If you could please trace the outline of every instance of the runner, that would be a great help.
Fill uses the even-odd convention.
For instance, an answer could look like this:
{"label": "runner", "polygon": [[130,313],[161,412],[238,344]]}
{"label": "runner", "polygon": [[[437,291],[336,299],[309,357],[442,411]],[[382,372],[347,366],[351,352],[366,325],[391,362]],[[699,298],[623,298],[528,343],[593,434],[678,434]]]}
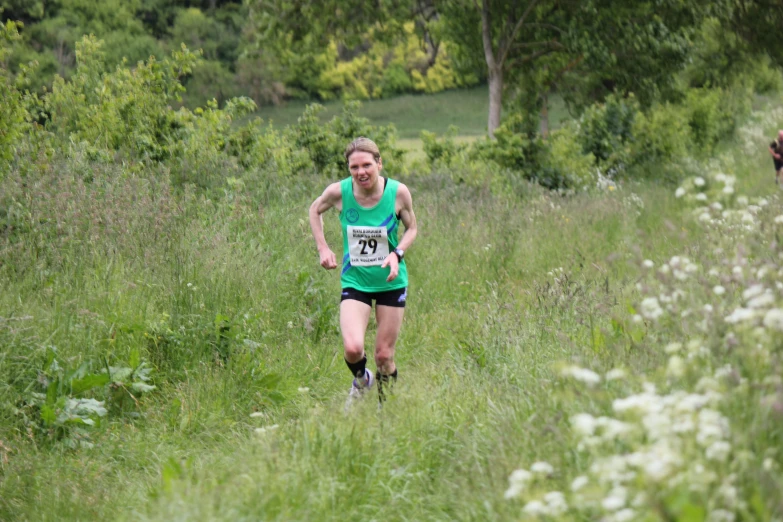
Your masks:
{"label": "runner", "polygon": [[[331,185],[310,205],[309,216],[312,231],[320,257],[320,265],[327,269],[333,269],[338,266],[334,252],[329,248],[324,235],[322,214],[333,207],[337,208],[342,228],[343,250],[341,281],[340,325],[344,346],[344,359],[354,378],[346,405],[346,409],[377,382],[380,403],[385,400],[385,388],[396,382],[398,373],[394,361],[395,346],[401,327],[407,295],[408,277],[404,254],[416,238],[417,228],[410,191],[403,183],[380,176],[383,167],[380,152],[376,144],[368,138],[360,137],[348,145],[344,152],[351,176]],[[366,367],[367,360],[364,348],[365,334],[374,301],[377,326],[374,355],[377,372],[375,376]],[[404,225],[405,231],[398,240],[399,222]]]}
{"label": "runner", "polygon": [[773,158],[775,173],[775,180],[776,184],[781,184],[781,176],[783,176],[783,130],[778,131],[778,138],[771,143],[769,150]]}

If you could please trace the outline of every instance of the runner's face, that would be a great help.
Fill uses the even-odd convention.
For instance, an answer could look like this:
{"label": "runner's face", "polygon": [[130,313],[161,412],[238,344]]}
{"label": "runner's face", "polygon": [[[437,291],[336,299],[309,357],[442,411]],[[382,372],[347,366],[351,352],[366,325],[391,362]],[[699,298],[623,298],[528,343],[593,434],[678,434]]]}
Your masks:
{"label": "runner's face", "polygon": [[370,189],[377,181],[379,174],[382,169],[381,159],[376,162],[372,154],[368,152],[356,151],[349,156],[348,165],[353,180],[363,189]]}

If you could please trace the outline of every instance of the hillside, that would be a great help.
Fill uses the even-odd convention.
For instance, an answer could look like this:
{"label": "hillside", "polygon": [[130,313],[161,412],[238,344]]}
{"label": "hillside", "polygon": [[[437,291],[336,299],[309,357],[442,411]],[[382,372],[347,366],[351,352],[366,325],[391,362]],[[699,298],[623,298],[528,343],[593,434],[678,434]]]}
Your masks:
{"label": "hillside", "polygon": [[[234,180],[221,200],[171,188],[167,181],[75,158],[29,183],[18,183],[20,200],[36,201],[26,229],[5,230],[4,262],[0,270],[0,395],[4,421],[0,427],[0,520],[367,520],[517,520],[522,513],[609,520],[652,519],[701,519],[744,510],[763,520],[782,517],[779,403],[781,275],[777,268],[780,203],[765,146],[783,119],[779,108],[756,113],[714,160],[689,164],[700,176],[686,178],[686,197],[675,197],[675,187],[654,181],[627,181],[567,196],[518,180],[514,192],[494,192],[486,185],[457,183],[444,173],[408,173],[421,236],[407,255],[411,277],[409,304],[398,348],[399,384],[381,411],[371,396],[347,416],[342,407],[349,386],[337,323],[338,276],[319,267],[306,217],[306,208],[327,180],[301,177],[280,183],[277,195],[259,203]],[[108,411],[102,417],[83,390],[106,378]],[[18,427],[38,417],[50,428],[37,436]],[[327,238],[336,247],[340,238],[336,216],[328,215]],[[47,393],[67,417],[46,418]],[[622,462],[627,475],[612,475],[611,462]],[[415,119],[399,127],[413,137]]]}

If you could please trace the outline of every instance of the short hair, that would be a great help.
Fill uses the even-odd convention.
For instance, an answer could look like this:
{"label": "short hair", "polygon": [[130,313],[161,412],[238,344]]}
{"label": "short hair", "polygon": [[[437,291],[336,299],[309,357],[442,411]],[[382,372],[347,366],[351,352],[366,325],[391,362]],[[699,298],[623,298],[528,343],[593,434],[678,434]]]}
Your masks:
{"label": "short hair", "polygon": [[358,151],[371,153],[377,163],[380,159],[380,152],[376,143],[368,138],[364,137],[357,137],[355,140],[348,144],[345,150],[344,155],[347,163],[352,154]]}

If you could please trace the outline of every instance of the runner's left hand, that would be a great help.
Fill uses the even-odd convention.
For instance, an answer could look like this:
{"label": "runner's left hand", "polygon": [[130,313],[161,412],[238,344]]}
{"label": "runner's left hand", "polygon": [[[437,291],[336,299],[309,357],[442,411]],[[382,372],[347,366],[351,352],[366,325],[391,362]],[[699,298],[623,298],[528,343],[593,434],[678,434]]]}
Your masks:
{"label": "runner's left hand", "polygon": [[393,281],[397,277],[399,270],[399,262],[396,254],[392,252],[387,257],[382,264],[382,268],[390,267],[390,272],[387,278],[387,282]]}

